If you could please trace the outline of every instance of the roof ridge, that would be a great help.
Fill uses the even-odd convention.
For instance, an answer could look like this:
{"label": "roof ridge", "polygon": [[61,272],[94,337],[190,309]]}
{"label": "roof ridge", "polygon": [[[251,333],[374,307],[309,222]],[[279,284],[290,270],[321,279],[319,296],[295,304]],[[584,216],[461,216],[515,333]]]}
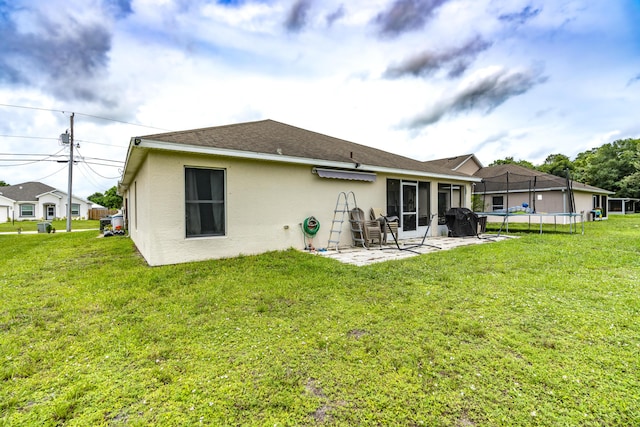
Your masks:
{"label": "roof ridge", "polygon": [[203,127],[191,129],[178,130],[166,132],[144,135],[138,136],[138,138],[147,138],[156,136],[161,135],[171,135],[192,133],[211,130],[216,129],[229,128],[258,123],[272,121],[272,122],[281,123],[275,121],[271,119],[261,119],[263,120],[258,120],[236,123],[231,123],[220,125]]}

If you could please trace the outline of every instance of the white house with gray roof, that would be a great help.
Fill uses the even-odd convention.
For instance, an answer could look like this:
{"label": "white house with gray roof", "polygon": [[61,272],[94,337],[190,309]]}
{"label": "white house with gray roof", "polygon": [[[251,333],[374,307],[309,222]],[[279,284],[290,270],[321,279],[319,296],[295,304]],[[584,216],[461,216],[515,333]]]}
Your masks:
{"label": "white house with gray roof", "polygon": [[[68,193],[39,182],[26,182],[20,184],[0,187],[0,222],[22,221],[29,220],[51,220],[61,218],[66,218],[67,213]],[[73,219],[86,218],[92,206],[92,202],[73,196],[71,209]]]}

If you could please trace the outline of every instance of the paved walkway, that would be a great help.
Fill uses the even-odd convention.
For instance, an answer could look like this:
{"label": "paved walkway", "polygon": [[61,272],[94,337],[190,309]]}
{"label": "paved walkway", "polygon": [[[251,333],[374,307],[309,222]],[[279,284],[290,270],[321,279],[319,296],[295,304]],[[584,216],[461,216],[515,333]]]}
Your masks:
{"label": "paved walkway", "polygon": [[424,245],[415,246],[421,244],[422,238],[405,240],[401,241],[399,250],[393,241],[391,245],[383,245],[381,250],[378,246],[374,246],[370,249],[359,248],[353,247],[341,249],[340,251],[331,250],[315,252],[318,255],[335,259],[341,262],[361,266],[379,262],[401,259],[462,246],[490,243],[509,239],[515,237],[511,236],[480,235],[480,238],[476,237],[433,237],[427,238]]}

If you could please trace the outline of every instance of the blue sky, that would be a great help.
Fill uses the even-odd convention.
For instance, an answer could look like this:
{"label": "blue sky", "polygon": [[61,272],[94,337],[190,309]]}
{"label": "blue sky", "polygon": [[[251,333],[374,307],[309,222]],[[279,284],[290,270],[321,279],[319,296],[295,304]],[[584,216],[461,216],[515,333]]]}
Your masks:
{"label": "blue sky", "polygon": [[64,163],[17,161],[31,154],[66,154],[55,139],[69,127],[69,112],[76,112],[74,128],[82,156],[95,161],[77,165],[73,191],[84,197],[115,185],[120,171],[112,160],[124,162],[129,137],[169,130],[182,130],[268,118],[422,160],[473,153],[485,164],[509,156],[539,164],[550,154],[574,155],[617,139],[640,137],[640,25],[640,2],[636,0],[349,0],[262,0],[48,0],[0,1],[0,179],[13,184],[36,179],[65,190],[68,177]]}

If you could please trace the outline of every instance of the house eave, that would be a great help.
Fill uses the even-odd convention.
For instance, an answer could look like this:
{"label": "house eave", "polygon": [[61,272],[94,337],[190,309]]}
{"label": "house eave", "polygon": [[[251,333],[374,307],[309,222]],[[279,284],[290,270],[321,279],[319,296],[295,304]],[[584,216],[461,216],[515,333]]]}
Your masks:
{"label": "house eave", "polygon": [[39,199],[44,196],[47,195],[51,195],[58,198],[58,199],[62,199],[65,195],[66,196],[66,193],[64,193],[63,192],[64,196],[60,195],[61,194],[56,194],[56,192],[61,193],[59,190],[53,190],[40,194],[36,195],[36,198]]}
{"label": "house eave", "polygon": [[350,162],[343,162],[283,155],[208,147],[181,144],[137,138],[132,138],[129,147],[123,176],[118,185],[119,191],[126,190],[149,150],[156,150],[175,151],[184,153],[209,155],[292,164],[307,165],[314,167],[326,167],[357,171],[364,170],[371,172],[446,180],[470,182],[479,182],[483,180],[477,177],[442,174],[416,170],[394,168]]}
{"label": "house eave", "polygon": [[472,160],[476,160],[475,161],[482,170],[483,166],[482,164],[477,158],[474,154],[471,154],[452,170],[456,171],[461,168],[470,161]]}

